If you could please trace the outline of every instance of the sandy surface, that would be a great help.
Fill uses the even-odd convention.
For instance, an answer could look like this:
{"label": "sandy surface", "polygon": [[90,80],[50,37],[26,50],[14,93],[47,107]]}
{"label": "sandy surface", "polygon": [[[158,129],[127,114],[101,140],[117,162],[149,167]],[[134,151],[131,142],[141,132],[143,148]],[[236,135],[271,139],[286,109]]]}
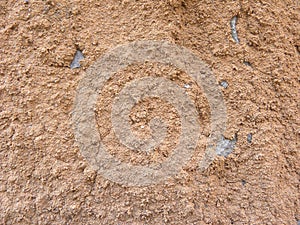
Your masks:
{"label": "sandy surface", "polygon": [[[194,1],[190,0],[90,1],[13,1],[0,1],[0,224],[296,224],[300,219],[300,179],[299,126],[300,8],[299,1]],[[128,81],[145,76],[155,76],[168,78],[180,85],[189,84],[188,94],[194,102],[199,113],[199,120],[203,126],[200,132],[201,140],[191,161],[175,176],[160,184],[144,187],[127,187],[111,182],[95,171],[82,155],[74,137],[71,120],[71,114],[78,84],[90,66],[108,50],[118,45],[142,39],[153,40],[165,40],[187,48],[209,65],[218,82],[227,81],[228,88],[221,87],[227,107],[227,127],[224,138],[231,139],[237,137],[236,147],[228,157],[218,157],[206,171],[199,171],[197,162],[205,146],[205,139],[209,134],[209,107],[201,89],[183,72],[171,67],[148,63],[130,67],[115,74],[99,97],[96,111],[99,133],[110,153],[123,162],[142,165],[162,161],[169,156],[179,134],[180,121],[172,106],[157,99],[146,99],[133,109],[131,115],[133,132],[142,137],[148,136],[147,122],[156,115],[163,115],[169,125],[169,136],[155,153],[147,155],[141,152],[132,152],[121,146],[111,130],[109,111],[113,96],[121,90]],[[80,63],[82,67],[75,69],[69,68],[77,49],[81,50],[85,58]],[[230,22],[234,16],[238,17],[236,27],[238,39],[232,37]]]}

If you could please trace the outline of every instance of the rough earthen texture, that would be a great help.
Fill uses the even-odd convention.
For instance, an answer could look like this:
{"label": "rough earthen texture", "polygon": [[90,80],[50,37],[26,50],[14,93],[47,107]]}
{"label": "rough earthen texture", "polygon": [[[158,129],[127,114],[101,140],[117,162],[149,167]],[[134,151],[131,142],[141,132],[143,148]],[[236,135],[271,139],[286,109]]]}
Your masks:
{"label": "rough earthen texture", "polygon": [[[163,0],[83,1],[43,0],[15,1],[0,1],[0,211],[0,224],[7,224],[231,224],[296,224],[300,217],[300,191],[299,116],[300,14],[299,1],[221,1]],[[167,40],[190,49],[209,65],[219,82],[226,81],[229,87],[222,89],[227,106],[228,120],[225,138],[232,138],[237,134],[237,142],[234,151],[226,158],[219,157],[207,171],[201,172],[194,166],[197,156],[175,177],[163,184],[141,188],[127,188],[111,182],[95,172],[83,158],[75,141],[70,121],[72,108],[78,82],[85,74],[86,69],[107,50],[117,45],[140,39]],[[106,86],[115,85],[115,90],[124,85],[129,73],[136,74],[151,70],[151,64],[140,68],[131,68],[120,73],[120,81],[117,77]],[[133,110],[132,116],[136,129],[148,119],[133,114],[143,108],[148,110],[154,100],[149,99]],[[114,151],[114,142],[110,152],[126,162],[145,163],[142,157]],[[85,57],[80,68],[71,70],[69,66],[77,49],[81,50]],[[232,40],[230,22],[234,15],[238,17],[236,28],[240,44]],[[170,150],[167,143],[155,160],[161,160]],[[113,95],[108,92],[99,97],[98,110],[103,101]],[[154,108],[153,113],[161,114],[167,105],[163,105],[159,110]],[[108,119],[98,115],[98,126]],[[110,132],[108,123],[98,132]],[[166,109],[166,116],[173,115],[172,109]],[[252,143],[247,142],[247,136],[252,133]],[[189,93],[195,97],[199,88]],[[185,81],[184,75],[174,80]],[[174,132],[172,138],[176,138],[176,126]]]}

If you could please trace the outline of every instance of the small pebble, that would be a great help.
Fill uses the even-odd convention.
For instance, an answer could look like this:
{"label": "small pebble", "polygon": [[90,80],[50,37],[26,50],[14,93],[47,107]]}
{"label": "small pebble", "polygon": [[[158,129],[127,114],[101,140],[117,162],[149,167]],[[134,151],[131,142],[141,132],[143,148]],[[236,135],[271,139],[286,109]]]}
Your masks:
{"label": "small pebble", "polygon": [[80,61],[84,59],[84,57],[83,53],[79,50],[77,50],[75,54],[74,58],[70,66],[71,69],[80,68]]}
{"label": "small pebble", "polygon": [[250,62],[246,61],[242,62],[247,66],[251,66],[250,67],[252,66]]}
{"label": "small pebble", "polygon": [[252,133],[249,133],[247,136],[247,142],[250,143],[252,142]]}
{"label": "small pebble", "polygon": [[235,138],[233,140],[227,139],[222,136],[222,138],[219,142],[216,147],[216,151],[217,155],[227,157],[233,150],[235,146],[237,140],[237,136],[235,136]]}
{"label": "small pebble", "polygon": [[243,186],[247,183],[246,182],[245,180],[242,180],[242,184]]}
{"label": "small pebble", "polygon": [[189,84],[185,84],[184,87],[185,88],[187,89],[191,87],[190,86]]}
{"label": "small pebble", "polygon": [[223,81],[219,84],[226,89],[229,85],[226,81]]}
{"label": "small pebble", "polygon": [[239,43],[238,34],[237,35],[236,25],[238,17],[236,16],[234,16],[231,20],[230,22],[232,37],[236,43]]}

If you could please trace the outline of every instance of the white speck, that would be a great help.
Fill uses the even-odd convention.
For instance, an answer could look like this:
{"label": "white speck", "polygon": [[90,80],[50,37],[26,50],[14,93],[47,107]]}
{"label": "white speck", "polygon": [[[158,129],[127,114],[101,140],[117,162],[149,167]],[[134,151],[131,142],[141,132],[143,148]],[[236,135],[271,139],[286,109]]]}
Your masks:
{"label": "white speck", "polygon": [[191,87],[189,84],[185,84],[184,87],[185,88],[187,89]]}
{"label": "white speck", "polygon": [[142,130],[144,127],[144,125],[141,125]]}

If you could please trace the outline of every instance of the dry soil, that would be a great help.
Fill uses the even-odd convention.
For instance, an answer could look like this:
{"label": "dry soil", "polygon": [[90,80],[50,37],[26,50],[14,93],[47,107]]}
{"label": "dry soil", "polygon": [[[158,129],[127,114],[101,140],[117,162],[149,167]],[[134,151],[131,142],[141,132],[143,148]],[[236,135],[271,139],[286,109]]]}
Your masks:
{"label": "dry soil", "polygon": [[[0,224],[296,224],[300,219],[300,178],[299,127],[300,5],[298,0],[265,1],[243,0],[221,1],[205,0],[201,1],[189,0],[104,0],[100,1],[54,0],[5,1],[0,0],[0,213]],[[71,121],[71,114],[77,86],[89,67],[108,50],[118,45],[142,39],[149,40],[166,40],[189,49],[210,66],[218,82],[227,82],[227,89],[220,85],[226,104],[228,117],[225,138],[230,139],[237,137],[236,147],[228,157],[218,157],[206,171],[200,171],[197,167],[197,160],[206,143],[200,143],[192,160],[179,174],[163,183],[146,187],[125,187],[107,180],[93,169],[82,155],[74,137]],[[164,115],[170,127],[170,135],[156,153],[151,155],[130,151],[121,146],[111,130],[109,111],[113,96],[129,81],[142,76],[162,76],[170,79],[180,85],[189,84],[188,93],[199,111],[199,119],[204,126],[200,133],[204,139],[209,135],[209,107],[201,90],[186,74],[171,67],[148,63],[130,67],[115,74],[99,97],[96,113],[99,133],[111,154],[125,162],[142,165],[156,161],[161,161],[169,155],[177,141],[179,125],[178,116],[171,106],[157,99],[146,99],[134,108],[131,115],[133,129],[137,135],[148,135],[147,122],[156,115]],[[82,67],[75,69],[69,68],[77,49],[81,50],[85,58],[80,63]],[[237,15],[236,27],[239,43],[232,38],[230,22]]]}

